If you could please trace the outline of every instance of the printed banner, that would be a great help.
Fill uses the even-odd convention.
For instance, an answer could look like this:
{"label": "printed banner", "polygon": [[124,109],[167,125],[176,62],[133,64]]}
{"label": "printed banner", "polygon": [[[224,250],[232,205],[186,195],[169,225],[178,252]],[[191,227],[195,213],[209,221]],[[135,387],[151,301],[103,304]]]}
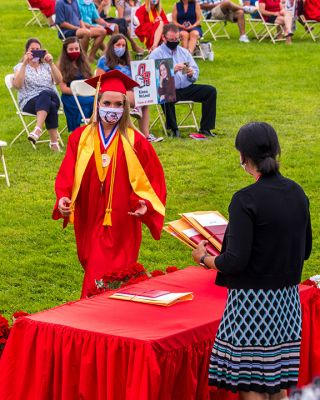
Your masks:
{"label": "printed banner", "polygon": [[131,61],[132,78],[140,85],[134,89],[135,105],[140,106],[155,104],[159,104],[167,102],[175,102],[176,98],[174,77],[173,62],[172,58],[166,59],[149,60]]}

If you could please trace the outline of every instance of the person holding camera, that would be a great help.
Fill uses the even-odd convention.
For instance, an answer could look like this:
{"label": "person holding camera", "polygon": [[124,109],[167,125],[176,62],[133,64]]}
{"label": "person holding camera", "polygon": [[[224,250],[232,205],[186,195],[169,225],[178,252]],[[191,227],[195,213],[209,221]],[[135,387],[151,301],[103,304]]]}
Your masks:
{"label": "person holding camera", "polygon": [[[202,114],[199,133],[209,136],[216,136],[210,130],[215,129],[216,109],[216,101],[217,91],[212,85],[196,84],[199,74],[199,69],[189,51],[179,45],[179,28],[175,25],[171,23],[164,26],[162,38],[163,43],[149,54],[149,59],[159,59],[172,58],[173,60],[176,97],[176,101],[192,101],[202,103]],[[166,118],[166,128],[172,131],[172,136],[179,137],[180,133],[178,129],[175,110],[175,104],[169,102],[162,105]]]}
{"label": "person holding camera", "polygon": [[55,85],[61,83],[62,79],[61,73],[53,62],[53,57],[45,50],[41,49],[41,44],[38,39],[32,38],[27,41],[25,48],[25,53],[21,62],[14,67],[14,74],[13,85],[18,91],[18,103],[21,110],[28,113],[36,115],[36,125],[34,129],[28,136],[29,141],[36,143],[42,133],[43,124],[45,124],[50,136],[50,148],[54,151],[60,151],[57,129],[58,127],[58,110],[60,106],[60,100]]}

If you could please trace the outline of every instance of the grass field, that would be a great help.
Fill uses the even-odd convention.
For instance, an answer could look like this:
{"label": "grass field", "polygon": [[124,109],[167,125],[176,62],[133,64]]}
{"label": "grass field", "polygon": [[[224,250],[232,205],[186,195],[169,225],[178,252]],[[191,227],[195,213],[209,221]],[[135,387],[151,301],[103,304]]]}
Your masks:
{"label": "grass field", "polygon": [[[168,186],[167,221],[175,219],[181,211],[217,209],[227,216],[228,204],[234,192],[253,181],[239,166],[239,157],[234,148],[234,136],[241,125],[252,120],[261,120],[271,123],[279,134],[282,147],[281,166],[282,173],[302,185],[310,199],[313,226],[314,246],[310,260],[305,263],[304,278],[318,273],[320,260],[319,221],[320,152],[319,129],[320,98],[319,93],[319,46],[309,39],[301,40],[301,29],[295,37],[293,45],[251,42],[247,45],[239,43],[237,28],[229,24],[228,29],[231,34],[231,40],[221,40],[214,44],[215,62],[200,62],[200,81],[214,85],[218,91],[217,122],[218,136],[204,143],[192,141],[186,137],[180,140],[169,139],[154,145],[164,167]],[[13,146],[6,149],[5,154],[11,182],[11,189],[6,188],[4,180],[0,180],[0,312],[8,316],[19,308],[29,312],[35,312],[79,297],[83,273],[77,258],[72,226],[63,231],[60,222],[51,221],[51,211],[55,200],[54,189],[54,179],[64,154],[52,154],[47,145],[39,145],[36,152],[23,137]],[[0,0],[0,32],[1,36],[0,59],[0,87],[1,127],[0,140],[10,141],[20,129],[20,123],[16,116],[4,82],[5,75],[9,73],[22,56],[26,40],[36,35],[57,60],[62,45],[53,29],[23,26],[31,15],[26,9],[24,0]],[[193,264],[189,249],[165,234],[159,242],[153,241],[149,233],[145,230],[141,249],[140,260],[148,269],[162,268],[168,265],[176,265],[181,268]],[[172,11],[168,0],[164,7],[167,12]],[[61,118],[60,127],[66,123]],[[160,127],[154,133],[161,134]]]}

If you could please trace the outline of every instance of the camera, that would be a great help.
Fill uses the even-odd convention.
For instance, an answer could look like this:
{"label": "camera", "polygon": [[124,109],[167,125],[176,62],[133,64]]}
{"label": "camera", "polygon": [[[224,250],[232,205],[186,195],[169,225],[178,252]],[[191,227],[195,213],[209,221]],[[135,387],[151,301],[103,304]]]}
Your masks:
{"label": "camera", "polygon": [[44,58],[44,57],[46,54],[46,50],[31,50],[32,55],[34,58],[38,58],[40,59]]}
{"label": "camera", "polygon": [[182,73],[185,74],[186,74],[190,65],[190,63],[188,62],[184,62],[184,66],[182,70]]}

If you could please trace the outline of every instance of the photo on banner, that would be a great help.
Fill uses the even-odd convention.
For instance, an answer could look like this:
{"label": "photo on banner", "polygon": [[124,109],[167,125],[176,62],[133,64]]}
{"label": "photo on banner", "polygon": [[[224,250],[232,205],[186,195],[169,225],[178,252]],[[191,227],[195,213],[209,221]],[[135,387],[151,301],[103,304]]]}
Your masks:
{"label": "photo on banner", "polygon": [[158,103],[161,104],[168,102],[175,102],[176,100],[174,73],[173,58],[166,58],[164,59],[159,59],[155,60],[156,80],[158,99]]}
{"label": "photo on banner", "polygon": [[134,88],[135,106],[140,106],[170,102],[174,102],[176,98],[173,65],[173,60],[170,58],[166,59],[133,61],[131,63],[132,77],[140,86]]}

